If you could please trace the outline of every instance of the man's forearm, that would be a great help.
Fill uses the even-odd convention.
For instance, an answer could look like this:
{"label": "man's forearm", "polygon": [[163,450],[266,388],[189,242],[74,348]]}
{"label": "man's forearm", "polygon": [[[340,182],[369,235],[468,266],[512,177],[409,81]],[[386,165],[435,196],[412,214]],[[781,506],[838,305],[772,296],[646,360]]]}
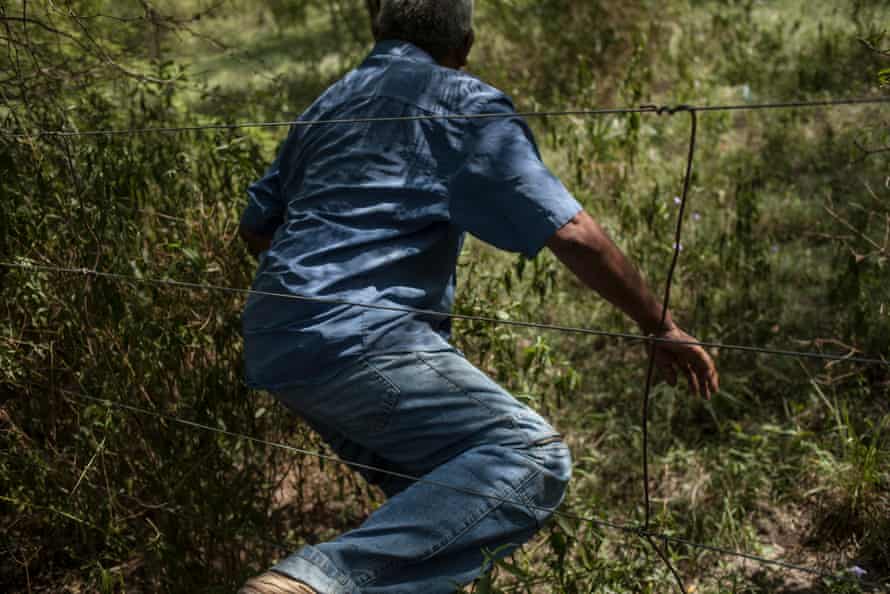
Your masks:
{"label": "man's forearm", "polygon": [[561,262],[567,266],[583,283],[594,290],[633,319],[646,334],[655,334],[665,331],[674,325],[669,311],[662,326],[662,307],[636,269],[593,218],[582,211],[550,239],[547,244]]}

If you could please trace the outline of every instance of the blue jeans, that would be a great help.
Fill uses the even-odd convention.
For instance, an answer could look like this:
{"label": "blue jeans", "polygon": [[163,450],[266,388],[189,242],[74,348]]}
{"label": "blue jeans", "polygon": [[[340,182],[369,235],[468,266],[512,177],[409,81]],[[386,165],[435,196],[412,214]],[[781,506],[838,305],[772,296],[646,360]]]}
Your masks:
{"label": "blue jeans", "polygon": [[354,363],[330,376],[286,390],[277,397],[318,431],[341,458],[416,477],[430,482],[415,482],[377,472],[360,470],[368,481],[380,486],[389,499],[360,526],[333,541],[303,548],[272,569],[306,583],[322,594],[450,594],[479,576],[486,561],[484,551],[501,558],[529,539],[561,503],[571,472],[570,454],[555,430],[544,419],[511,396],[454,350],[371,356]]}

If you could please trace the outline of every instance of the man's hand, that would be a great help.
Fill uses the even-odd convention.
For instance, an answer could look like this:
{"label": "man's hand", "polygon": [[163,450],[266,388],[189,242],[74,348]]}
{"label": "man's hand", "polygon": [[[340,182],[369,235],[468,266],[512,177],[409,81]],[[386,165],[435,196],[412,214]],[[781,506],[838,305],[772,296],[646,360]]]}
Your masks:
{"label": "man's hand", "polygon": [[702,347],[688,342],[697,342],[694,338],[679,328],[675,326],[654,336],[659,339],[678,342],[655,342],[649,347],[655,349],[655,362],[658,369],[668,383],[672,386],[677,385],[678,374],[686,377],[689,391],[710,400],[712,394],[719,390],[719,376],[712,358]]}
{"label": "man's hand", "polygon": [[[567,266],[583,283],[597,292],[637,322],[643,333],[668,341],[696,342],[694,338],[684,332],[673,323],[671,313],[662,311],[662,305],[652,294],[644,280],[620,250],[590,215],[582,211],[555,234],[547,244],[561,262]],[[686,376],[691,391],[709,399],[719,388],[718,375],[712,358],[700,346],[667,342],[652,343],[656,350],[656,365],[669,384],[676,385],[678,374]]]}

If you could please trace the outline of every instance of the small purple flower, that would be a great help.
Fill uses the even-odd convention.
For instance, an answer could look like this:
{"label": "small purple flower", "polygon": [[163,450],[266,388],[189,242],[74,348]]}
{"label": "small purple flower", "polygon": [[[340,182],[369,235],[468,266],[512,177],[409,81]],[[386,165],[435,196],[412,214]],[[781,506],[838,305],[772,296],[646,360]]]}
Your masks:
{"label": "small purple flower", "polygon": [[681,243],[675,243],[673,247],[674,249],[679,251],[682,252],[684,248],[683,244]]}
{"label": "small purple flower", "polygon": [[678,205],[680,205],[682,202],[681,198],[679,196],[675,196],[673,199],[674,203]]}
{"label": "small purple flower", "polygon": [[869,572],[859,566],[852,566],[848,571],[856,577],[861,579],[863,577]]}
{"label": "small purple flower", "polygon": [[696,212],[694,212],[693,215],[693,220],[697,222],[698,221],[700,221],[702,217],[700,213]]}
{"label": "small purple flower", "polygon": [[778,253],[780,249],[778,245],[777,244],[773,244],[771,248],[771,252],[774,254],[776,254]]}

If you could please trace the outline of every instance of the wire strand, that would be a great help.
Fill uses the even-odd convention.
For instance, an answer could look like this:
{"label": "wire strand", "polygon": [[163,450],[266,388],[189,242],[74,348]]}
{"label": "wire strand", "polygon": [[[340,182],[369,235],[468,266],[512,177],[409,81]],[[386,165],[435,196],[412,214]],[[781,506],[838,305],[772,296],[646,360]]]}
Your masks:
{"label": "wire strand", "polygon": [[411,122],[433,120],[471,120],[519,117],[529,118],[568,117],[594,117],[598,116],[651,113],[658,114],[670,114],[690,110],[701,112],[724,111],[748,111],[782,109],[795,109],[889,103],[890,95],[875,97],[848,98],[806,101],[774,102],[755,104],[705,105],[698,106],[644,105],[626,108],[572,109],[541,111],[525,111],[513,113],[451,114],[433,114],[410,116],[343,118],[306,120],[229,123],[198,125],[145,127],[124,129],[74,130],[38,130],[31,132],[21,132],[8,129],[0,130],[0,136],[16,138],[32,138],[46,136],[79,137],[110,136],[126,136],[159,133],[179,133],[188,132],[311,126],[392,122]]}
{"label": "wire strand", "polygon": [[491,316],[474,315],[406,307],[364,303],[334,298],[313,297],[290,293],[280,293],[177,280],[135,276],[86,268],[76,268],[29,263],[0,262],[0,268],[14,269],[32,273],[42,272],[86,276],[118,281],[169,287],[180,290],[217,292],[248,296],[258,296],[354,307],[446,319],[484,323],[557,332],[627,340],[635,342],[685,344],[707,348],[802,359],[842,362],[890,367],[890,360],[883,358],[855,356],[848,354],[810,352],[730,344],[710,341],[676,341],[638,334],[509,319]]}
{"label": "wire strand", "polygon": [[[337,458],[333,456],[280,444],[125,404],[64,391],[77,397],[135,413],[145,414],[195,428],[278,448],[303,455],[340,462],[353,468],[369,470],[411,481],[496,500],[502,503],[545,512],[638,536],[648,542],[671,572],[681,594],[685,592],[684,582],[668,556],[667,544],[671,543],[801,572],[829,579],[851,580],[850,576],[838,576],[824,571],[699,543],[651,531],[651,502],[649,490],[648,436],[651,390],[654,375],[656,351],[660,343],[670,342],[773,355],[833,361],[844,361],[887,366],[890,362],[885,359],[794,351],[696,341],[671,341],[658,338],[564,326],[409,308],[358,303],[334,298],[319,298],[290,294],[282,294],[181,281],[140,277],[83,268],[79,269],[43,265],[0,263],[0,267],[25,271],[79,274],[125,282],[137,282],[189,290],[218,291],[234,294],[268,296],[413,314],[581,334],[637,340],[651,343],[643,402],[643,461],[645,517],[643,527],[635,527],[606,520],[572,514],[487,494],[460,487]],[[673,256],[667,277],[662,313],[662,325],[668,311],[673,280],[681,249],[683,216],[687,204],[694,160],[697,130],[697,112],[755,110],[890,103],[890,96],[877,97],[752,104],[701,106],[682,105],[674,106],[643,105],[637,108],[546,111],[534,111],[506,114],[438,114],[413,116],[303,120],[288,122],[264,122],[78,131],[44,130],[28,133],[0,130],[0,135],[13,138],[115,136],[157,133],[330,125],[353,125],[363,123],[462,119],[473,120],[518,117],[557,117],[649,113],[673,115],[685,111],[691,115],[690,142],[680,210],[678,215]],[[664,550],[658,546],[657,540],[664,542]]]}
{"label": "wire strand", "polygon": [[[696,112],[692,109],[688,109],[691,119],[691,127],[688,154],[680,205],[677,217],[673,254],[666,279],[661,315],[660,328],[665,326],[670,305],[672,286],[682,247],[682,236],[683,224],[691,182],[696,146],[698,121]],[[643,399],[642,416],[642,458],[644,497],[644,530],[648,531],[651,524],[651,503],[649,481],[649,430],[651,389],[653,383],[657,352],[659,343],[650,345]],[[670,559],[666,551],[661,549],[653,536],[646,535],[646,540],[661,558],[670,571],[676,582],[680,594],[687,594],[684,581]],[[684,110],[685,106],[678,106],[673,113]]]}
{"label": "wire strand", "polygon": [[658,108],[654,106],[642,106],[638,108],[614,108],[538,111],[529,111],[510,113],[501,112],[472,114],[468,113],[442,114],[431,114],[408,116],[337,118],[310,120],[297,120],[196,125],[149,127],[122,129],[107,129],[80,131],[52,130],[39,130],[33,133],[25,133],[2,130],[3,135],[15,137],[56,136],[73,137],[138,135],[156,133],[175,133],[201,131],[213,131],[258,128],[305,127],[331,125],[353,125],[367,123],[406,122],[454,120],[477,120],[500,119],[516,117],[531,118],[564,117],[576,116],[580,117],[648,113],[656,113]]}
{"label": "wire strand", "polygon": [[353,469],[365,470],[457,492],[527,509],[541,511],[571,520],[585,523],[602,528],[644,538],[653,538],[685,547],[710,552],[723,556],[743,558],[767,566],[773,566],[822,578],[866,584],[870,583],[855,577],[833,573],[825,570],[799,565],[782,560],[776,560],[713,545],[698,543],[694,541],[652,531],[645,528],[611,520],[566,512],[477,491],[460,486],[406,474],[375,466],[343,459],[336,456],[268,440],[132,405],[118,401],[94,397],[60,387],[59,391],[73,398],[126,412],[148,416],[187,427],[286,451],[300,455],[342,464]]}

